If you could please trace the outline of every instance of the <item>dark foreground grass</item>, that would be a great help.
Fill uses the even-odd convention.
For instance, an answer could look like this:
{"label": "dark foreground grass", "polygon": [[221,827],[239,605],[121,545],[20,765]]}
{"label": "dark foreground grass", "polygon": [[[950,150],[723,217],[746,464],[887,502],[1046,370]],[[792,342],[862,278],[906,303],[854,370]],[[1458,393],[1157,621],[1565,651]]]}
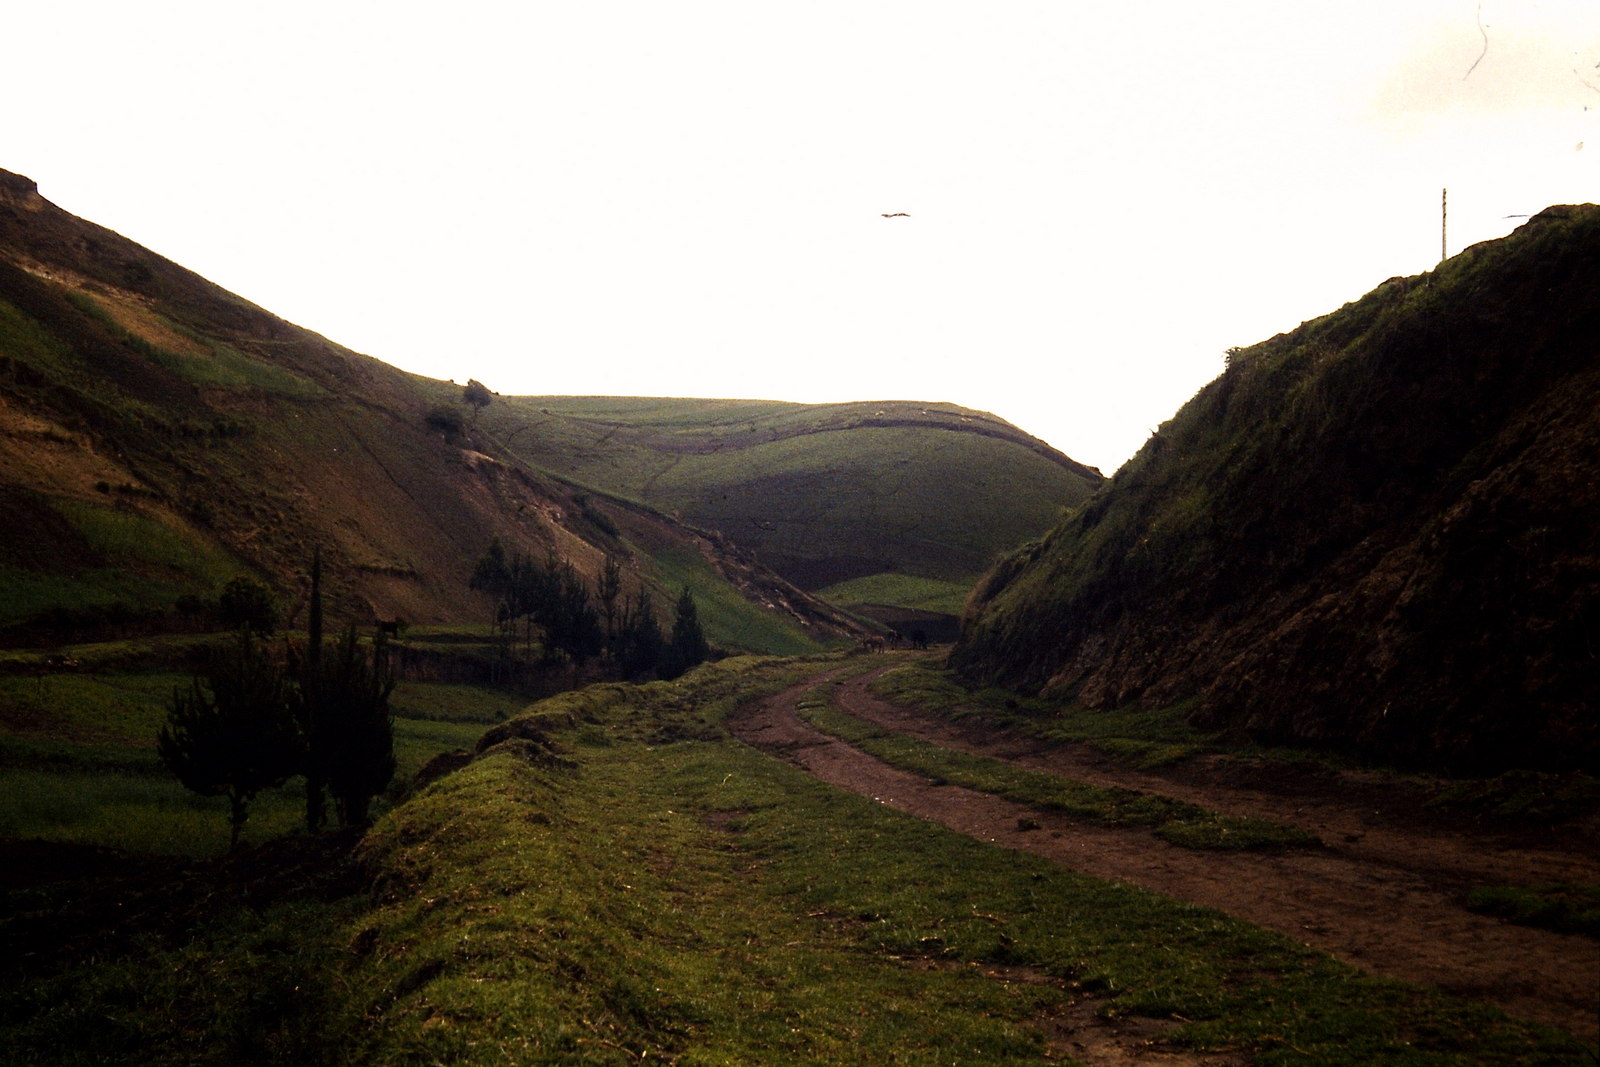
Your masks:
{"label": "dark foreground grass", "polygon": [[831,684],[815,687],[799,707],[801,715],[814,726],[894,766],[934,779],[1103,825],[1148,827],[1170,843],[1193,849],[1274,851],[1295,847],[1320,847],[1320,839],[1302,829],[1264,819],[1225,815],[1190,803],[1128,789],[1096,786],[1012,766],[1000,760],[960,752],[879,727],[836,707],[829,699]]}
{"label": "dark foreground grass", "polygon": [[110,950],[40,960],[0,992],[0,1060],[9,1063],[290,1064],[1011,1064],[1046,1061],[1039,1020],[1087,997],[1103,1012],[1167,1019],[1176,1044],[1237,1050],[1257,1064],[1563,1064],[1585,1062],[1574,1041],[1444,997],[1364,976],[1320,954],[1221,915],[1062,870],[1036,857],[991,847],[824,785],[723,735],[719,720],[743,693],[774,689],[793,677],[793,663],[740,660],[700,669],[682,683],[600,687],[547,701],[516,735],[387,814],[356,854],[369,888],[329,899],[295,896],[220,907],[189,928],[152,930]]}

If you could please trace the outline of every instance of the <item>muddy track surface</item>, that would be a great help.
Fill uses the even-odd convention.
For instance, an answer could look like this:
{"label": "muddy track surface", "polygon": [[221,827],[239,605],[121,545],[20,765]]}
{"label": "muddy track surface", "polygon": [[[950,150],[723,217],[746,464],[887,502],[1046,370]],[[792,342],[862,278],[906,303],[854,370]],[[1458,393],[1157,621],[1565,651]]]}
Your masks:
{"label": "muddy track surface", "polygon": [[[1600,883],[1600,859],[1591,826],[1513,837],[1422,811],[1418,793],[1375,776],[1311,774],[1303,770],[1251,771],[1247,764],[1192,761],[1170,776],[1145,773],[1116,764],[1083,746],[1045,746],[1034,740],[987,734],[882,701],[869,691],[873,673],[850,679],[835,671],[743,708],[729,722],[743,741],[787,760],[825,781],[1000,846],[1036,853],[1070,868],[1213,908],[1286,935],[1372,973],[1433,987],[1571,1032],[1592,1046],[1600,1041],[1600,949],[1592,939],[1520,926],[1465,910],[1465,893],[1477,885],[1534,885],[1551,882]],[[1327,847],[1276,854],[1201,852],[1170,845],[1146,830],[1104,828],[900,770],[807,725],[796,706],[812,685],[832,679],[834,700],[845,710],[885,727],[956,749],[1085,782],[1162,794],[1224,812],[1290,822],[1318,835]]]}

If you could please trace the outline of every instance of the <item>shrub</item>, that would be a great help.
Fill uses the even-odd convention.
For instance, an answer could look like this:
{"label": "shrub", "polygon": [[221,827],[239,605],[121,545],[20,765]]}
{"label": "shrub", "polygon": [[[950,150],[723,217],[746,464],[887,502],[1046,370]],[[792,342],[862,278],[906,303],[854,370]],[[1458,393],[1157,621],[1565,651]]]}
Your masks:
{"label": "shrub", "polygon": [[435,405],[428,413],[425,419],[426,425],[431,429],[442,434],[449,441],[454,441],[465,429],[465,421],[460,410],[449,405]]}
{"label": "shrub", "polygon": [[228,628],[246,627],[259,634],[270,634],[274,632],[278,619],[278,604],[270,588],[256,579],[240,576],[227,583],[219,597],[218,618]]}

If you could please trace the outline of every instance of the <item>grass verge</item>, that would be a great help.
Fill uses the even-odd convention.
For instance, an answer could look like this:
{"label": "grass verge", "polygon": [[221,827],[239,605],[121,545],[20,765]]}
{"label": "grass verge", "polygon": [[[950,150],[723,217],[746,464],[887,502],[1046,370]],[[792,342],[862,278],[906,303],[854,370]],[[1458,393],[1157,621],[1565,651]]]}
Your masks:
{"label": "grass verge", "polygon": [[876,695],[896,703],[920,708],[954,721],[977,720],[1050,742],[1083,742],[1130,765],[1147,769],[1174,763],[1190,756],[1218,750],[1215,739],[1185,722],[1183,705],[1153,710],[1128,708],[1094,712],[1042,698],[1024,696],[999,688],[968,689],[950,671],[919,658],[886,673],[872,685]]}
{"label": "grass verge", "polygon": [[811,725],[892,765],[944,783],[957,785],[1106,826],[1149,827],[1157,836],[1182,847],[1207,850],[1280,850],[1293,847],[1321,847],[1320,839],[1298,828],[1257,818],[1224,815],[1192,804],[1128,789],[1095,786],[1012,766],[1001,760],[959,752],[869,723],[834,706],[827,697],[832,685],[817,686],[799,706],[800,713]]}
{"label": "grass verge", "polygon": [[1575,884],[1552,884],[1529,887],[1505,886],[1477,887],[1468,894],[1467,907],[1474,911],[1504,918],[1517,923],[1568,933],[1576,933],[1600,940],[1600,886]]}

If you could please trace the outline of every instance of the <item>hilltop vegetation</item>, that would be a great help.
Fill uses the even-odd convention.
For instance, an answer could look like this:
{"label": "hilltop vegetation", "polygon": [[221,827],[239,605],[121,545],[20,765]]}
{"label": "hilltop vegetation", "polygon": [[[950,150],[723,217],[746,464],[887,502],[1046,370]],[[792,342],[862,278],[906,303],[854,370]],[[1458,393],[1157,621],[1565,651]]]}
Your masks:
{"label": "hilltop vegetation", "polygon": [[966,676],[1071,697],[1092,708],[1157,707],[1192,699],[1192,722],[1270,741],[1331,746],[1381,760],[1468,770],[1592,767],[1599,747],[1595,658],[1600,639],[1600,373],[1600,208],[1551,207],[1506,239],[1469,248],[1424,276],[1392,279],[1352,305],[1231,356],[1228,369],[1163,425],[1107,486],[1044,537],[999,563],[976,592],[954,663]]}

